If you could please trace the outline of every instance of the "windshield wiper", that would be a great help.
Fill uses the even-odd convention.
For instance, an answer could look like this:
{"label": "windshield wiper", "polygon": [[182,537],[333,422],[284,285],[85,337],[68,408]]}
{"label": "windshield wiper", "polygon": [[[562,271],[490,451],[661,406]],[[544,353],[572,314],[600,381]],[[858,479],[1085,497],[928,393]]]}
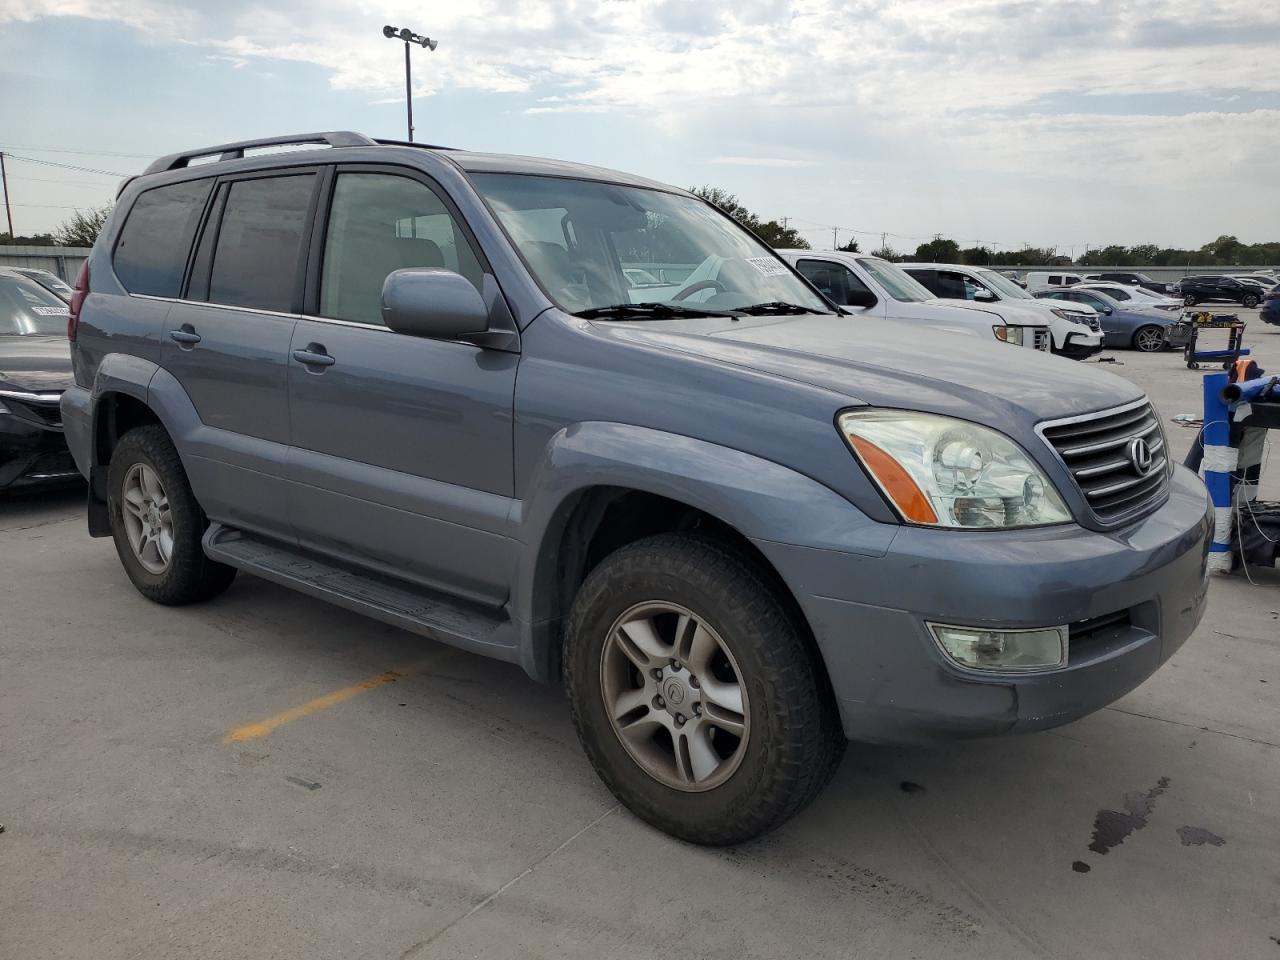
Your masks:
{"label": "windshield wiper", "polygon": [[742,307],[734,307],[735,312],[755,316],[793,314],[797,313],[808,314],[821,314],[827,312],[783,301],[769,301]]}
{"label": "windshield wiper", "polygon": [[656,302],[651,303],[617,304],[590,308],[574,312],[574,316],[589,319],[666,319],[680,317],[730,317],[732,313]]}

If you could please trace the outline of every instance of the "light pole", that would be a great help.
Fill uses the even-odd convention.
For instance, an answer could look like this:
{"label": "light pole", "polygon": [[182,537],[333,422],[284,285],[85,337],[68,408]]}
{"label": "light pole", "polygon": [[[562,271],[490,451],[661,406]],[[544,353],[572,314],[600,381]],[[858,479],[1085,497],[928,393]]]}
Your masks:
{"label": "light pole", "polygon": [[381,31],[385,38],[403,40],[405,53],[406,100],[407,112],[408,139],[411,143],[414,138],[414,129],[412,113],[411,70],[410,63],[410,44],[415,43],[434,52],[438,45],[438,41],[417,34],[407,28],[398,29],[387,24]]}

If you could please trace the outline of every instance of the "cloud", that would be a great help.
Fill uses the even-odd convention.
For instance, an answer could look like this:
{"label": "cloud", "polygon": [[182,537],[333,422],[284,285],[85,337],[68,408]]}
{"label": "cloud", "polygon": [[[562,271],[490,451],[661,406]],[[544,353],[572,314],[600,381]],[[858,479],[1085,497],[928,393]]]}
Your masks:
{"label": "cloud", "polygon": [[782,158],[762,156],[724,156],[712,158],[708,162],[713,164],[737,166],[752,166],[786,168],[813,167],[822,165],[817,161],[810,159]]}

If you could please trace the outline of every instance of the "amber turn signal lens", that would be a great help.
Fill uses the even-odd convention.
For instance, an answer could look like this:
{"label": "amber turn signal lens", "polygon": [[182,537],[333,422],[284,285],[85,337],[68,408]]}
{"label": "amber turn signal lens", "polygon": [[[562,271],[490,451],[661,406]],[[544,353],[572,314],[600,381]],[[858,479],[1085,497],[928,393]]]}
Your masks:
{"label": "amber turn signal lens", "polygon": [[852,434],[845,434],[864,464],[907,521],[923,524],[937,524],[938,517],[928,499],[911,477],[896,460],[874,443]]}

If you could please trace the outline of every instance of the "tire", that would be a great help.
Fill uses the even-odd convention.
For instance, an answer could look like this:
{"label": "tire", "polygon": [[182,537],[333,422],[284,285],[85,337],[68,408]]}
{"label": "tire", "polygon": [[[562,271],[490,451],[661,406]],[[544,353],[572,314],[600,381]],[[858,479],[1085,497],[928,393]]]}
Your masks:
{"label": "tire", "polygon": [[1249,294],[1244,296],[1242,304],[1245,308],[1251,308],[1256,307],[1259,301],[1259,297]]}
{"label": "tire", "polygon": [[1164,329],[1156,325],[1145,325],[1136,330],[1132,339],[1132,348],[1141,352],[1159,352],[1166,348]]}
{"label": "tire", "polygon": [[1193,294],[1188,294],[1183,297],[1184,306],[1195,306],[1198,302],[1197,297]]}
{"label": "tire", "polygon": [[[108,474],[108,509],[113,538],[122,565],[137,590],[153,602],[168,605],[182,605],[209,599],[228,589],[237,570],[211,560],[203,552],[201,539],[209,523],[192,493],[178,454],[165,430],[157,424],[132,429],[121,438],[112,454]],[[136,493],[154,490],[157,482],[161,496],[143,500],[147,512],[163,498],[164,505],[155,508],[156,528],[168,531],[168,550],[154,546],[166,538],[151,538],[141,551],[135,548],[131,529],[148,528],[147,520],[139,520],[135,507],[129,507],[130,520],[126,520],[127,505],[136,503]]]}
{"label": "tire", "polygon": [[[696,844],[723,845],[743,842],[775,828],[806,806],[832,778],[846,747],[837,710],[826,676],[806,645],[804,632],[767,576],[733,546],[701,535],[681,533],[656,535],[623,547],[603,560],[587,577],[575,598],[565,632],[564,676],[572,717],[591,764],[615,796],[640,818],[671,835]],[[641,670],[631,655],[622,653],[620,624],[650,623],[656,638],[664,622],[670,624],[672,637],[685,619],[672,606],[698,623],[691,646],[720,644],[713,668],[702,669],[695,651],[678,671],[664,653],[641,661],[665,671],[665,679],[650,681],[653,669]],[[719,767],[699,781],[695,769],[693,741],[699,734],[686,732],[671,703],[686,704],[686,696],[707,705],[692,704],[689,722],[710,738]],[[718,701],[725,677],[736,677],[740,685],[743,735],[739,740],[717,728]],[[628,695],[641,701],[624,716],[630,730],[653,730],[627,742],[614,719]],[[678,701],[671,685],[674,677],[689,681]],[[688,737],[684,751],[675,750],[677,736]],[[655,690],[669,696],[645,700]],[[619,694],[610,689],[619,682],[625,689]],[[653,609],[666,610],[646,621]]]}

